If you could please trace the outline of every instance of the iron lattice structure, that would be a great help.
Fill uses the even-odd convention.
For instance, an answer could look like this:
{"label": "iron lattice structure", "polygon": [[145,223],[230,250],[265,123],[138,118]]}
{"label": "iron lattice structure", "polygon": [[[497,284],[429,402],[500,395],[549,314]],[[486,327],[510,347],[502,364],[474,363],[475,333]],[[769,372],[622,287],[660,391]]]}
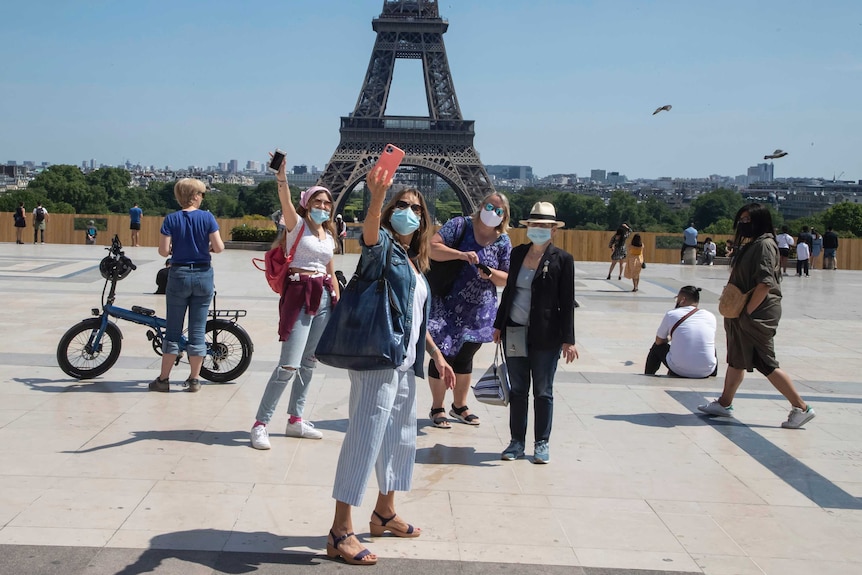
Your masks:
{"label": "iron lattice structure", "polygon": [[[330,189],[335,197],[335,209],[340,212],[354,187],[365,178],[373,167],[386,144],[392,143],[406,151],[402,165],[430,171],[445,180],[457,194],[465,213],[471,213],[480,200],[495,189],[474,147],[474,122],[463,119],[456,95],[442,36],[448,30],[448,22],[440,17],[437,0],[384,0],[382,14],[371,22],[377,36],[364,81],[353,113],[340,119],[340,142],[318,183]],[[387,116],[385,112],[396,59],[421,59],[429,112],[428,116]]]}

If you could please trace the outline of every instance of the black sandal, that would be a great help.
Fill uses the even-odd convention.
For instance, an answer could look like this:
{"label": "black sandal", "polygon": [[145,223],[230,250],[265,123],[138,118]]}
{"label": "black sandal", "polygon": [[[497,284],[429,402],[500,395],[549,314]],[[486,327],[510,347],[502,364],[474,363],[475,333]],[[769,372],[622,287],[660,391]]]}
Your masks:
{"label": "black sandal", "polygon": [[443,415],[436,417],[434,417],[438,414],[445,414],[445,408],[432,408],[430,411],[429,418],[431,419],[434,426],[441,429],[451,429],[451,425],[449,424],[449,420]]}
{"label": "black sandal", "polygon": [[480,425],[479,417],[472,413],[466,416],[462,415],[470,408],[466,405],[459,408],[456,408],[453,402],[449,415],[465,424],[476,426]]}

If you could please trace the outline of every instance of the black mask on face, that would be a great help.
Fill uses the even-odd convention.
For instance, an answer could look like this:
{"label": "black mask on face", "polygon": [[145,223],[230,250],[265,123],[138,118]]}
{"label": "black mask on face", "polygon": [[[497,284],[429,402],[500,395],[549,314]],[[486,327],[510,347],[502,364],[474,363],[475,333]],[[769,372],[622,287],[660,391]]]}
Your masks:
{"label": "black mask on face", "polygon": [[737,230],[739,234],[743,237],[749,238],[753,237],[754,231],[753,222],[737,222]]}

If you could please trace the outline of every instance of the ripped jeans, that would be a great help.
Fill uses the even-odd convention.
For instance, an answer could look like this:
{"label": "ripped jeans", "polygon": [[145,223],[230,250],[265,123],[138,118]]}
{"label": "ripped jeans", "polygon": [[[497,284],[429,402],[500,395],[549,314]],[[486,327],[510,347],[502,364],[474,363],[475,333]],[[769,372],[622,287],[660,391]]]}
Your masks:
{"label": "ripped jeans", "polygon": [[289,338],[282,343],[279,361],[268,382],[257,412],[256,419],[262,423],[268,424],[288,383],[292,383],[291,393],[287,413],[298,417],[302,416],[313,371],[317,363],[314,353],[320,338],[328,321],[331,308],[331,300],[328,290],[323,290],[317,315],[313,316],[306,314],[304,308],[299,314]]}

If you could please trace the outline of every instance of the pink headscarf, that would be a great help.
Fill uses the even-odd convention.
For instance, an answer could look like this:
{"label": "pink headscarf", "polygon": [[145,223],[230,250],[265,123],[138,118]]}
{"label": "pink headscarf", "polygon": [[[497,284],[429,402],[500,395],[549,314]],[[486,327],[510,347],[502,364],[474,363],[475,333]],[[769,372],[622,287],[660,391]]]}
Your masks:
{"label": "pink headscarf", "polygon": [[302,208],[307,208],[307,203],[309,199],[321,191],[325,191],[329,196],[330,200],[332,200],[332,195],[330,190],[322,186],[313,186],[301,193],[299,204]]}

